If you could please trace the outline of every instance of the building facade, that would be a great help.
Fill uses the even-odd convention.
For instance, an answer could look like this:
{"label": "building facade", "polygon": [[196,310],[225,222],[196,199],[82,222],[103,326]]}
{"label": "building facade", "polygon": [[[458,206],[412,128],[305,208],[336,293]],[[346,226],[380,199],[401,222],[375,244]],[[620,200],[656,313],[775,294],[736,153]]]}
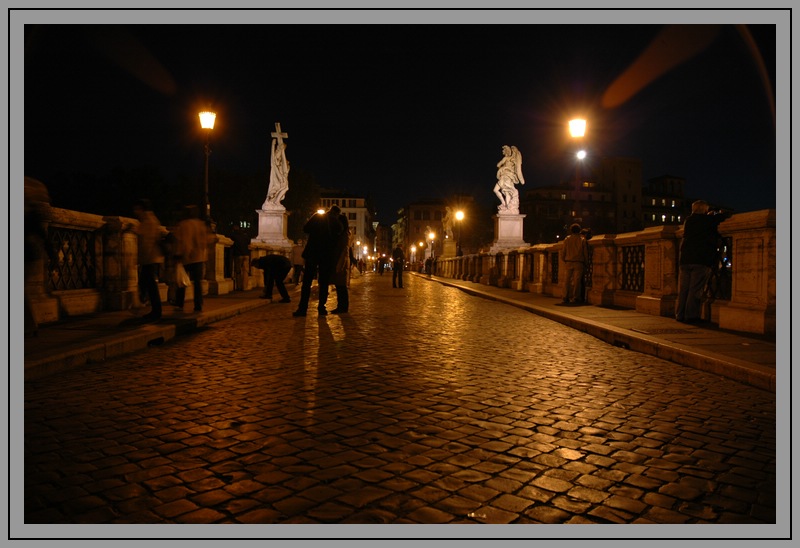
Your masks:
{"label": "building facade", "polygon": [[601,158],[598,165],[588,173],[582,174],[574,181],[556,185],[529,189],[521,199],[520,210],[527,215],[524,234],[526,241],[534,243],[550,243],[564,237],[573,221],[593,230],[594,234],[627,232],[639,230],[644,227],[643,213],[642,165],[640,160],[632,158]]}
{"label": "building facade", "polygon": [[687,204],[684,195],[685,179],[668,175],[648,179],[646,187],[642,191],[642,222],[645,227],[663,225],[681,225],[691,210],[691,204]]}
{"label": "building facade", "polygon": [[[394,238],[394,244],[401,243],[408,254],[413,247],[417,262],[431,256],[431,241],[434,256],[440,256],[443,251],[443,242],[444,234],[442,220],[445,216],[446,208],[445,202],[441,200],[415,202],[398,211],[398,220],[393,227],[395,231]],[[433,239],[429,236],[433,233]]]}

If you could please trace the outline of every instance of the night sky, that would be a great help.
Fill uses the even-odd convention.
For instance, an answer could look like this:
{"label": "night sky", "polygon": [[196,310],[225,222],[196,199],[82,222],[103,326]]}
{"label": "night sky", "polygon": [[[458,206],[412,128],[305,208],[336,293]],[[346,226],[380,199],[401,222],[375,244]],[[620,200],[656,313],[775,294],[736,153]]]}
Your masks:
{"label": "night sky", "polygon": [[[202,180],[204,139],[196,113],[207,107],[218,112],[217,125],[211,134],[212,168],[234,173],[268,172],[270,135],[277,121],[288,134],[286,155],[292,167],[312,173],[320,185],[373,197],[380,221],[394,223],[397,209],[412,201],[445,198],[463,192],[497,205],[492,189],[503,144],[516,145],[522,153],[526,189],[560,183],[574,175],[576,146],[568,136],[567,121],[576,114],[588,118],[587,165],[606,155],[641,158],[644,180],[666,174],[686,178],[686,194],[741,211],[776,207],[776,132],[773,112],[776,59],[776,28],[774,24],[669,27],[662,24],[552,24],[533,9],[520,24],[382,24],[325,23],[271,24],[270,12],[259,12],[254,24],[186,24],[27,25],[25,29],[24,75],[24,173],[47,183],[59,172],[106,174],[115,168],[154,167],[169,181],[182,174]],[[626,72],[644,54],[640,67],[652,73],[649,83],[632,90]],[[212,180],[212,203],[224,182]],[[65,189],[51,188],[56,208]],[[241,205],[251,213],[260,202]]]}

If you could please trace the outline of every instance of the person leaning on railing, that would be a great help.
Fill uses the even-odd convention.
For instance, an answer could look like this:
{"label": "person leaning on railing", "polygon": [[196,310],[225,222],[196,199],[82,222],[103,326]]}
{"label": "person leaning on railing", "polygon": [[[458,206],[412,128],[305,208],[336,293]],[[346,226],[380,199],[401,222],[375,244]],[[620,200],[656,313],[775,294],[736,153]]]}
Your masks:
{"label": "person leaning on railing", "polygon": [[730,216],[731,212],[717,211],[710,211],[708,203],[702,199],[692,203],[692,211],[684,223],[683,239],[680,246],[678,297],[676,304],[675,317],[678,322],[695,323],[703,321],[701,317],[701,307],[704,289],[707,281],[718,258],[717,246],[719,239],[718,225]]}

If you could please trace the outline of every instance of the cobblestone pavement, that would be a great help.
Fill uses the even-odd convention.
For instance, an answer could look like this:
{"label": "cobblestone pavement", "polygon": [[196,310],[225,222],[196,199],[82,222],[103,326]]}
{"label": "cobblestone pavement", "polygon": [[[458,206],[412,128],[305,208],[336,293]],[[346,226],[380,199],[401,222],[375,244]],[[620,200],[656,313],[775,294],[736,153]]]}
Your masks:
{"label": "cobblestone pavement", "polygon": [[211,325],[194,334],[134,354],[25,384],[25,523],[451,523],[669,523],[776,523],[776,410],[774,394],[704,372],[612,346],[534,314],[407,274],[405,289],[392,289],[390,275],[370,275],[352,280],[350,314],[318,317],[314,301],[307,317],[293,318],[294,304],[273,304]]}

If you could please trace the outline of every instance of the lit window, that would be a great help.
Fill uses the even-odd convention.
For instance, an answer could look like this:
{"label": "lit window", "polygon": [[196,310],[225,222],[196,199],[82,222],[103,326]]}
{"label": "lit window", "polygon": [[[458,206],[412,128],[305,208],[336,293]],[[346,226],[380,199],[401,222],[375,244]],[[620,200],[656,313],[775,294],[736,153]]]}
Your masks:
{"label": "lit window", "polygon": [[664,223],[665,223],[666,219],[666,215],[664,214],[662,214],[661,218],[661,222]]}
{"label": "lit window", "polygon": [[676,207],[676,203],[675,200],[672,200],[671,203],[671,207]]}

